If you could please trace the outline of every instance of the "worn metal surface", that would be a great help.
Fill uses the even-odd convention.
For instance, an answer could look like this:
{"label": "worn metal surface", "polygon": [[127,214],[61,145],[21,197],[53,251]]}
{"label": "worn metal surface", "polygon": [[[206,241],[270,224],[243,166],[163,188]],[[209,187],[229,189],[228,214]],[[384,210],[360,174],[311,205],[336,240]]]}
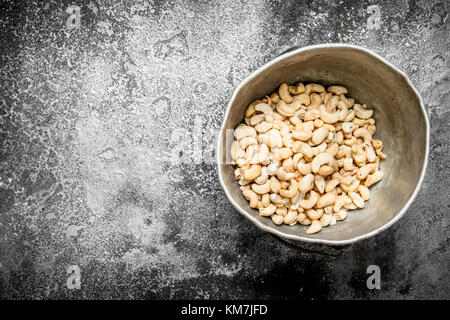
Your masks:
{"label": "worn metal surface", "polygon": [[[5,298],[295,298],[305,299],[334,298],[449,298],[449,194],[447,190],[450,128],[450,27],[447,2],[413,1],[388,2],[376,1],[258,1],[241,3],[227,0],[214,2],[182,1],[79,1],[27,2],[5,1],[1,3],[0,62],[0,297]],[[218,184],[214,162],[215,135],[234,87],[251,72],[288,48],[324,42],[340,42],[361,45],[381,55],[406,73],[423,96],[431,124],[431,144],[429,164],[422,190],[404,218],[387,231],[347,248],[344,258],[333,260],[303,254],[283,247],[240,215],[227,200]],[[372,264],[381,268],[381,290],[368,290],[366,269]],[[68,5],[78,6],[81,17],[77,26],[76,8]],[[72,280],[80,271],[80,283]]]}

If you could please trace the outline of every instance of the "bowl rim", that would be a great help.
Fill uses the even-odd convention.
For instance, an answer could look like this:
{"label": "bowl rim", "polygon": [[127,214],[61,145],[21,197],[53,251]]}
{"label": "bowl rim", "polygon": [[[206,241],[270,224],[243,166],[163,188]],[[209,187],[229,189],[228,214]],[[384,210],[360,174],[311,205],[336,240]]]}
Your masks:
{"label": "bowl rim", "polygon": [[[376,53],[368,49],[356,45],[336,43],[325,43],[306,46],[286,52],[266,63],[254,71],[242,81],[234,90],[230,100],[226,108],[221,125],[217,135],[216,144],[216,167],[220,184],[226,196],[231,203],[241,214],[252,222],[259,228],[265,231],[273,234],[281,238],[312,243],[341,246],[351,244],[371,237],[387,229],[403,217],[416,198],[422,185],[428,164],[430,137],[430,126],[428,116],[421,96],[406,74]],[[247,212],[237,203],[233,199],[224,182],[221,169],[223,155],[222,148],[223,133],[225,129],[225,119],[227,119],[230,113],[231,107],[238,93],[244,86],[255,78],[260,73],[281,61],[298,54],[317,49],[323,49],[325,48],[347,48],[363,52],[385,64],[402,77],[417,96],[426,127],[425,152],[422,168],[417,184],[411,195],[405,204],[394,218],[385,224],[365,234],[345,240],[331,240],[319,238],[313,238],[297,235],[287,234],[277,229],[276,226],[268,226],[263,224]]]}

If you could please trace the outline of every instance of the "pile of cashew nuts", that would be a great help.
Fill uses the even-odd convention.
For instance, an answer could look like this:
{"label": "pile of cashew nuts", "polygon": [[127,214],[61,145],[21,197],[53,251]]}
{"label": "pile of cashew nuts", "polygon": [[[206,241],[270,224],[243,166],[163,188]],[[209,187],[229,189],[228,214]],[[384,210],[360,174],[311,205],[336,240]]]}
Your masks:
{"label": "pile of cashew nuts", "polygon": [[370,197],[369,187],[383,179],[383,174],[379,169],[380,159],[385,159],[382,141],[373,139],[376,129],[373,111],[346,96],[348,91],[344,86],[334,85],[327,88],[317,83],[290,85],[282,83],[277,92],[251,103],[245,111],[245,122],[238,125],[235,129],[230,154],[236,168],[234,174],[239,183],[243,195],[249,202],[250,207],[258,209],[261,216],[270,217],[275,225],[286,224],[292,226],[298,223],[308,227],[305,233],[312,234],[321,231],[323,227],[333,225],[347,217],[347,210],[363,208]]}

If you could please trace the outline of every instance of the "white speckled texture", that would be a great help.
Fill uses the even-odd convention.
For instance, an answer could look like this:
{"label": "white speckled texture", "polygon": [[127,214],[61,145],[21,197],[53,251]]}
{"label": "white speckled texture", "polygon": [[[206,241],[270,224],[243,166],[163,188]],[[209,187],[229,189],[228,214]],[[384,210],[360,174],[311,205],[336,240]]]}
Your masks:
{"label": "white speckled texture", "polygon": [[[22,6],[13,1],[5,1],[0,8],[0,84],[0,298],[277,298],[315,299],[320,298],[450,298],[449,249],[449,195],[450,81],[450,27],[448,2],[401,1],[390,4],[380,1],[317,1],[255,1],[242,3],[235,1],[100,1],[35,1]],[[227,200],[218,183],[214,162],[215,135],[234,87],[252,71],[288,48],[326,42],[339,42],[356,44],[373,50],[407,73],[423,97],[431,123],[431,147],[428,169],[421,192],[405,217],[386,232],[347,248],[343,258],[335,260],[303,254],[282,246],[241,216]],[[381,267],[381,290],[370,291],[366,287],[366,268],[373,263]],[[81,287],[77,291],[67,288],[67,267],[75,264],[81,269]],[[67,9],[70,4],[79,5],[81,14],[80,28],[67,29]],[[375,20],[368,6],[379,6],[382,21]],[[177,156],[182,164],[169,161]]]}

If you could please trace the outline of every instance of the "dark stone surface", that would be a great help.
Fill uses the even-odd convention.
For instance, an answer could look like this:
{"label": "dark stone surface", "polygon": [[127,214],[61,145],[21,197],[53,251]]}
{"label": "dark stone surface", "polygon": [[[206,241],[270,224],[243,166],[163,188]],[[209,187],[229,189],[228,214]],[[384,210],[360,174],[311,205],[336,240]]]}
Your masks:
{"label": "dark stone surface", "polygon": [[[0,21],[0,145],[0,298],[271,298],[330,299],[353,298],[450,298],[449,249],[449,208],[450,69],[449,54],[450,42],[449,3],[442,1],[310,1],[258,1],[242,3],[231,1],[110,1],[2,2]],[[303,254],[284,247],[243,218],[229,203],[220,189],[212,160],[216,132],[233,89],[246,75],[291,46],[324,42],[352,43],[372,49],[406,72],[423,96],[431,123],[431,149],[429,166],[422,190],[405,217],[388,231],[347,248],[344,258],[334,260]],[[381,267],[381,290],[368,290],[366,268],[374,264]],[[67,269],[74,264],[82,272],[80,289],[69,290]],[[66,10],[70,4],[80,6],[80,28],[71,29],[70,14]],[[168,161],[181,156],[182,164]],[[192,160],[200,154],[204,161]],[[378,10],[382,20],[375,20]]]}

